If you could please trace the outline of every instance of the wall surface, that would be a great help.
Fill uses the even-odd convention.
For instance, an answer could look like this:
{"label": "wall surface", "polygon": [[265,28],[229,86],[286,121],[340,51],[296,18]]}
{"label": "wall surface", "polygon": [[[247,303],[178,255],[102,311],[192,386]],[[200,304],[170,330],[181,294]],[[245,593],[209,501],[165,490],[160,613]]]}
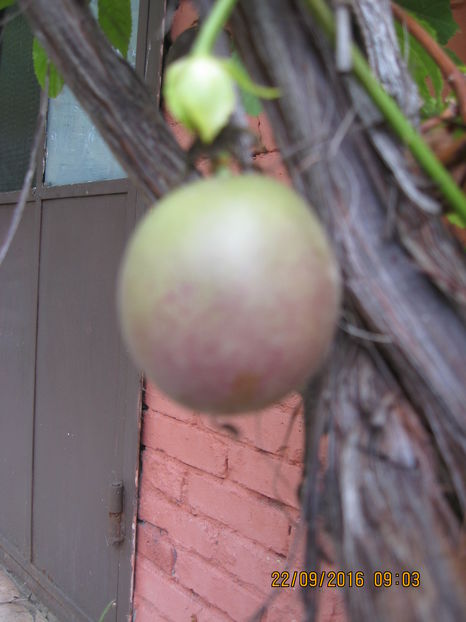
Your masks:
{"label": "wall surface", "polygon": [[[260,606],[269,605],[262,622],[302,622],[303,610],[298,588],[271,589],[272,571],[302,569],[303,530],[299,520],[298,486],[301,481],[303,453],[303,418],[299,411],[300,398],[294,395],[259,415],[237,417],[221,420],[187,411],[171,401],[149,384],[146,388],[142,435],[140,492],[137,540],[134,606],[134,621],[139,622],[166,620],[173,622],[245,622]],[[267,173],[287,183],[287,178],[266,119],[262,116],[249,121],[259,139],[254,161]],[[339,590],[329,590],[321,600],[319,622],[342,622],[343,616]],[[173,39],[195,22],[196,15],[186,0],[177,11],[171,29]],[[191,139],[172,119],[167,119],[181,145],[187,148]],[[222,427],[223,422],[235,428]]]}
{"label": "wall surface", "polygon": [[[236,433],[221,427],[222,421],[188,411],[169,400],[150,384],[145,393],[146,408],[143,422],[141,480],[137,546],[134,608],[136,622],[149,622],[160,620],[196,622],[245,621],[274,594],[263,622],[302,622],[303,614],[298,588],[271,589],[271,573],[276,570],[303,568],[302,557],[303,534],[299,519],[297,488],[301,477],[302,459],[303,423],[301,415],[292,417],[300,398],[293,396],[259,415],[223,420],[236,428]],[[328,590],[321,600],[319,622],[339,622],[344,619],[338,591]]]}

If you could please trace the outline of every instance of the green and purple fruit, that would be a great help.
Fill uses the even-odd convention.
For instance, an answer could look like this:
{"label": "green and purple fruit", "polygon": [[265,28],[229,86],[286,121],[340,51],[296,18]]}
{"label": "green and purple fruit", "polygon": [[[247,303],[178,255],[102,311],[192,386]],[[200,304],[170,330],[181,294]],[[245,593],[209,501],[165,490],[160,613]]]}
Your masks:
{"label": "green and purple fruit", "polygon": [[130,240],[120,270],[118,292],[118,308],[123,335],[134,361],[156,385],[174,399],[194,410],[215,413],[236,413],[261,409],[282,398],[291,391],[301,389],[321,365],[329,349],[338,319],[341,294],[339,270],[323,229],[303,199],[289,188],[271,179],[254,174],[197,181],[170,193],[146,214]]}

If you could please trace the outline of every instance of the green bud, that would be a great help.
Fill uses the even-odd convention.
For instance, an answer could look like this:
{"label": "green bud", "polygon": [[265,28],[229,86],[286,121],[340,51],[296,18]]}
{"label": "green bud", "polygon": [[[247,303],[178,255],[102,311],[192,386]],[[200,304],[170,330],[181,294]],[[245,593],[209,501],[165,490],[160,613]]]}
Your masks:
{"label": "green bud", "polygon": [[211,56],[196,56],[186,56],[170,65],[167,70],[164,86],[164,95],[167,107],[173,117],[182,123],[189,129],[199,135],[202,141],[210,144],[226,124],[235,106],[235,96],[234,83],[228,72],[224,67],[222,61]]}

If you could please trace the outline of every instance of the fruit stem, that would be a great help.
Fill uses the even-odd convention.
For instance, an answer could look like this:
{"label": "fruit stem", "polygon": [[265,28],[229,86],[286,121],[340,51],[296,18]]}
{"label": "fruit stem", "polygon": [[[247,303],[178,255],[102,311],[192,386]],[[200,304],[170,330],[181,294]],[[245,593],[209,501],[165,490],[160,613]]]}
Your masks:
{"label": "fruit stem", "polygon": [[[451,176],[438,160],[433,152],[404,115],[392,97],[385,91],[376,78],[364,57],[357,47],[353,45],[351,49],[353,64],[353,69],[355,74],[395,132],[412,153],[419,163],[438,186],[444,197],[451,206],[460,216],[462,220],[466,222],[466,196],[457,185]],[[308,7],[333,43],[335,42],[336,28],[332,12],[323,0],[306,0]]]}
{"label": "fruit stem", "polygon": [[228,19],[234,7],[236,0],[217,0],[217,1],[202,25],[191,51],[192,55],[207,55],[211,53],[214,45],[218,36]]}

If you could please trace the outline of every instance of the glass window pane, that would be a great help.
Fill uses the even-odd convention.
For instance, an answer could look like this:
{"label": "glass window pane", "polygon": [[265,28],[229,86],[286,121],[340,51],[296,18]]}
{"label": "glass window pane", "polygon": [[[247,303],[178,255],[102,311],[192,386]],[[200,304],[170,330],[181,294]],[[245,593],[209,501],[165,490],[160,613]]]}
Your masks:
{"label": "glass window pane", "polygon": [[19,10],[15,7],[2,15],[4,20],[12,19],[4,26],[0,46],[0,192],[17,190],[21,188],[28,165],[31,146],[37,119],[40,94],[40,89],[35,77],[32,62],[32,35],[25,19],[20,15],[14,16]]}
{"label": "glass window pane", "polygon": [[[109,150],[99,133],[66,85],[61,94],[49,102],[49,107],[47,127],[47,147],[45,183],[51,185],[60,185],[121,178],[126,177],[126,174]],[[128,59],[131,64],[135,66],[139,0],[131,0],[133,30],[129,48]],[[92,11],[96,14],[96,0],[92,0],[91,5]]]}

